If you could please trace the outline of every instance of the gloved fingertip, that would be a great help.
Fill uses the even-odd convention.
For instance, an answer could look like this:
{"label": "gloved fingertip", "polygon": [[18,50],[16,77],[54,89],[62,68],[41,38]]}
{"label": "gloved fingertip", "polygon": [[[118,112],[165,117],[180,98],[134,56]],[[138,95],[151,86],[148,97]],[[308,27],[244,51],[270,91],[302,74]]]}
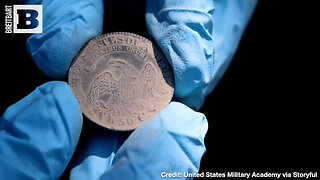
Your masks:
{"label": "gloved fingertip", "polygon": [[93,156],[102,158],[106,158],[110,156],[111,154],[116,152],[123,143],[126,137],[122,137],[120,133],[118,132],[106,129],[95,124],[93,125],[92,126],[93,122],[88,123],[88,120],[85,125],[82,132],[86,136],[82,138],[78,145],[76,155],[71,164],[71,167],[75,167],[78,166],[84,162],[87,157]]}
{"label": "gloved fingertip", "polygon": [[[72,59],[71,60],[71,56],[64,54],[63,50],[59,50],[58,48],[54,48],[55,44],[52,44],[52,40],[47,40],[46,41],[47,37],[40,37],[46,35],[37,36],[39,35],[31,35],[27,40],[26,44],[26,48],[28,53],[31,57],[34,62],[43,73],[47,76],[54,79],[61,79],[65,78]],[[68,54],[72,53],[72,56],[76,54],[68,51]],[[60,56],[61,55],[65,58],[61,58]],[[52,37],[55,38],[57,37]],[[56,43],[58,42],[53,42]]]}
{"label": "gloved fingertip", "polygon": [[206,96],[205,91],[206,93],[205,89],[197,93],[186,97],[180,98],[179,98],[175,96],[173,99],[175,101],[180,102],[185,105],[194,110],[197,111],[201,108],[205,101]]}
{"label": "gloved fingertip", "polygon": [[31,35],[26,42],[27,51],[40,70],[44,72],[49,77],[58,79],[63,78],[67,75],[67,72],[71,63],[83,45],[91,39],[102,33],[103,13],[103,4],[102,0],[82,1],[71,0],[67,3],[63,0],[56,0],[54,1],[43,1],[43,33],[36,33]]}
{"label": "gloved fingertip", "polygon": [[70,180],[98,180],[100,176],[111,168],[112,162],[115,155],[116,154],[112,153],[111,154],[108,158],[104,158],[97,156],[91,155],[93,156],[88,156],[81,164],[73,168],[70,173]]}
{"label": "gloved fingertip", "polygon": [[196,112],[187,106],[181,103],[177,102],[171,102],[165,109],[151,119],[150,121],[156,121],[160,120],[162,124],[162,125],[161,129],[166,131],[171,132],[185,136],[197,138],[198,136],[198,140],[203,144],[204,147],[204,139],[206,132],[207,134],[208,127],[208,123],[206,118],[204,114],[197,112]]}
{"label": "gloved fingertip", "polygon": [[193,173],[199,171],[200,161],[205,151],[204,138],[208,128],[208,124],[204,115],[194,111],[185,105],[177,102],[171,102],[168,106],[156,115],[146,122],[133,132],[120,148],[116,154],[112,163],[112,168],[104,173],[100,178],[121,179],[126,177],[130,177],[133,179],[161,179],[161,172],[189,172]]}

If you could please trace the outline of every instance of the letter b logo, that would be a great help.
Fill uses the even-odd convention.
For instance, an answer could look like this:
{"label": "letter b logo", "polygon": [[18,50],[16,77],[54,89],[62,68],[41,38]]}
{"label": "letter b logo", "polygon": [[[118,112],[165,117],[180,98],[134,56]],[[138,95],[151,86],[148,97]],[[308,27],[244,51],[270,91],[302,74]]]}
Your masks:
{"label": "letter b logo", "polygon": [[42,5],[15,5],[13,6],[14,12],[14,33],[42,33]]}

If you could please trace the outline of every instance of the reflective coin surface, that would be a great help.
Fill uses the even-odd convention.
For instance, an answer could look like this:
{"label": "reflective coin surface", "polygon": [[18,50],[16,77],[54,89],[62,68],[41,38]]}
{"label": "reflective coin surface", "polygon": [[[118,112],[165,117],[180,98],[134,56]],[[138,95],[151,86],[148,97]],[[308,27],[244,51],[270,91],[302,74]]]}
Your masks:
{"label": "reflective coin surface", "polygon": [[124,32],[119,32],[115,33],[110,33],[99,36],[89,41],[82,49],[74,60],[69,72],[68,81],[72,90],[79,102],[83,113],[87,118],[100,125],[109,129],[123,131],[132,130],[140,126],[144,122],[149,119],[169,104],[173,95],[174,85],[174,79],[171,67],[162,53],[152,42],[138,35]]}

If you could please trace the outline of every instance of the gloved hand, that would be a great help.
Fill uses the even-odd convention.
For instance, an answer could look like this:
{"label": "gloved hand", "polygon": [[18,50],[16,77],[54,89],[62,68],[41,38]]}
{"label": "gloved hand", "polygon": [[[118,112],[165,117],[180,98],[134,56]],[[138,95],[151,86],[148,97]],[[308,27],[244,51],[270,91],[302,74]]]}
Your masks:
{"label": "gloved hand", "polygon": [[[68,164],[75,150],[80,135],[82,124],[82,117],[79,105],[68,85],[64,82],[54,81],[42,85],[29,95],[17,103],[8,108],[0,120],[0,179],[58,179]],[[207,121],[203,114],[195,112],[181,103],[173,102],[163,110],[134,131],[119,149],[113,152],[107,157],[101,157],[94,155],[89,156],[79,165],[72,170],[70,178],[75,180],[88,179],[92,180],[97,179],[161,179],[161,172],[196,172],[199,167],[201,157],[205,151],[204,142],[204,137],[207,130]],[[99,137],[111,141],[113,137]],[[105,146],[105,151],[114,147]]]}
{"label": "gloved hand", "polygon": [[[196,109],[200,107],[205,97],[213,88],[221,76],[232,57],[255,3],[248,1],[194,1],[162,1],[153,2],[147,2],[146,20],[149,33],[153,36],[164,52],[173,67],[176,83],[175,95],[177,99]],[[207,122],[204,116],[177,102],[173,102],[166,108],[136,130],[132,134],[123,144],[117,133],[111,132],[106,136],[92,139],[84,151],[84,159],[71,172],[70,179],[119,179],[123,177],[135,179],[161,179],[160,172],[196,172],[199,168],[200,160],[205,150],[203,139],[207,129]],[[74,151],[80,134],[82,121],[80,109],[68,86],[61,82],[50,82],[40,87],[24,99],[11,107],[5,112],[0,121],[0,177],[23,179],[55,179],[59,177],[67,165]],[[29,4],[43,4],[43,34],[32,34],[27,41],[27,50],[32,58],[41,70],[50,77],[59,78],[64,77],[73,58],[85,42],[102,32],[103,3],[99,0],[87,1],[66,1],[58,0],[50,1],[30,0]],[[96,152],[106,152],[102,155]]]}

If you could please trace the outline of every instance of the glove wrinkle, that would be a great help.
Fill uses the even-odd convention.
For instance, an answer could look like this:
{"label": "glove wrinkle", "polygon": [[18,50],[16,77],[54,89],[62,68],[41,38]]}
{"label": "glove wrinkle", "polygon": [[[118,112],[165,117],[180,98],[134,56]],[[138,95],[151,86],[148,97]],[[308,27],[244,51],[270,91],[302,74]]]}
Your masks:
{"label": "glove wrinkle", "polygon": [[214,49],[213,38],[213,19],[212,19],[214,8],[212,1],[197,1],[196,3],[192,1],[180,1],[176,2],[167,0],[163,1],[158,0],[155,4],[150,1],[147,2],[147,8],[146,19],[148,32],[154,38],[161,48],[172,66],[175,79],[175,98],[180,100],[196,110],[201,98],[195,102],[184,101],[184,98],[198,94],[209,85],[213,78]]}
{"label": "glove wrinkle", "polygon": [[[163,24],[169,26],[171,25],[186,26],[186,28],[189,28],[197,34],[203,39],[204,39],[208,41],[212,41],[212,33],[213,29],[212,14],[208,14],[207,12],[197,11],[199,10],[178,9],[164,9],[159,12],[156,18],[157,18],[158,23],[165,23]],[[178,17],[185,17],[183,18],[176,18]],[[170,26],[166,28],[170,29]],[[213,9],[212,11],[209,12],[213,12]]]}
{"label": "glove wrinkle", "polygon": [[[191,144],[193,145],[192,149],[198,147],[199,145],[202,149],[204,145],[205,144],[203,144],[193,137],[185,137],[175,133],[169,132],[168,131],[168,136],[169,134],[176,143],[178,148],[179,146],[181,151],[185,156],[185,158],[189,158],[193,166],[189,169],[193,169],[192,173],[193,172],[197,171],[200,165],[200,159],[197,159],[193,158],[195,152],[191,151],[192,152],[187,151],[189,150],[186,144]],[[196,155],[198,155],[197,153]]]}
{"label": "glove wrinkle", "polygon": [[71,170],[70,176],[70,180],[95,180],[100,179],[100,178],[102,174],[110,169],[112,165],[111,166],[114,157],[115,155],[114,153],[110,153],[112,154],[107,158],[103,158],[93,155],[87,157],[82,163]]}
{"label": "glove wrinkle", "polygon": [[[63,111],[63,108],[59,102],[57,102],[57,99],[53,97],[54,106],[55,106],[58,111],[59,116],[60,115],[59,119],[61,119],[63,125],[61,126],[63,127],[65,132],[70,132],[70,133],[66,133],[67,138],[64,137],[59,134],[60,133],[54,132],[56,133],[55,136],[58,137],[61,142],[65,140],[66,139],[69,141],[64,144],[72,144],[72,133],[71,135],[72,130],[70,128],[68,124],[68,119]],[[74,150],[72,149],[68,149],[69,151],[67,155],[68,156],[72,156]],[[54,127],[54,124],[53,125]]]}

